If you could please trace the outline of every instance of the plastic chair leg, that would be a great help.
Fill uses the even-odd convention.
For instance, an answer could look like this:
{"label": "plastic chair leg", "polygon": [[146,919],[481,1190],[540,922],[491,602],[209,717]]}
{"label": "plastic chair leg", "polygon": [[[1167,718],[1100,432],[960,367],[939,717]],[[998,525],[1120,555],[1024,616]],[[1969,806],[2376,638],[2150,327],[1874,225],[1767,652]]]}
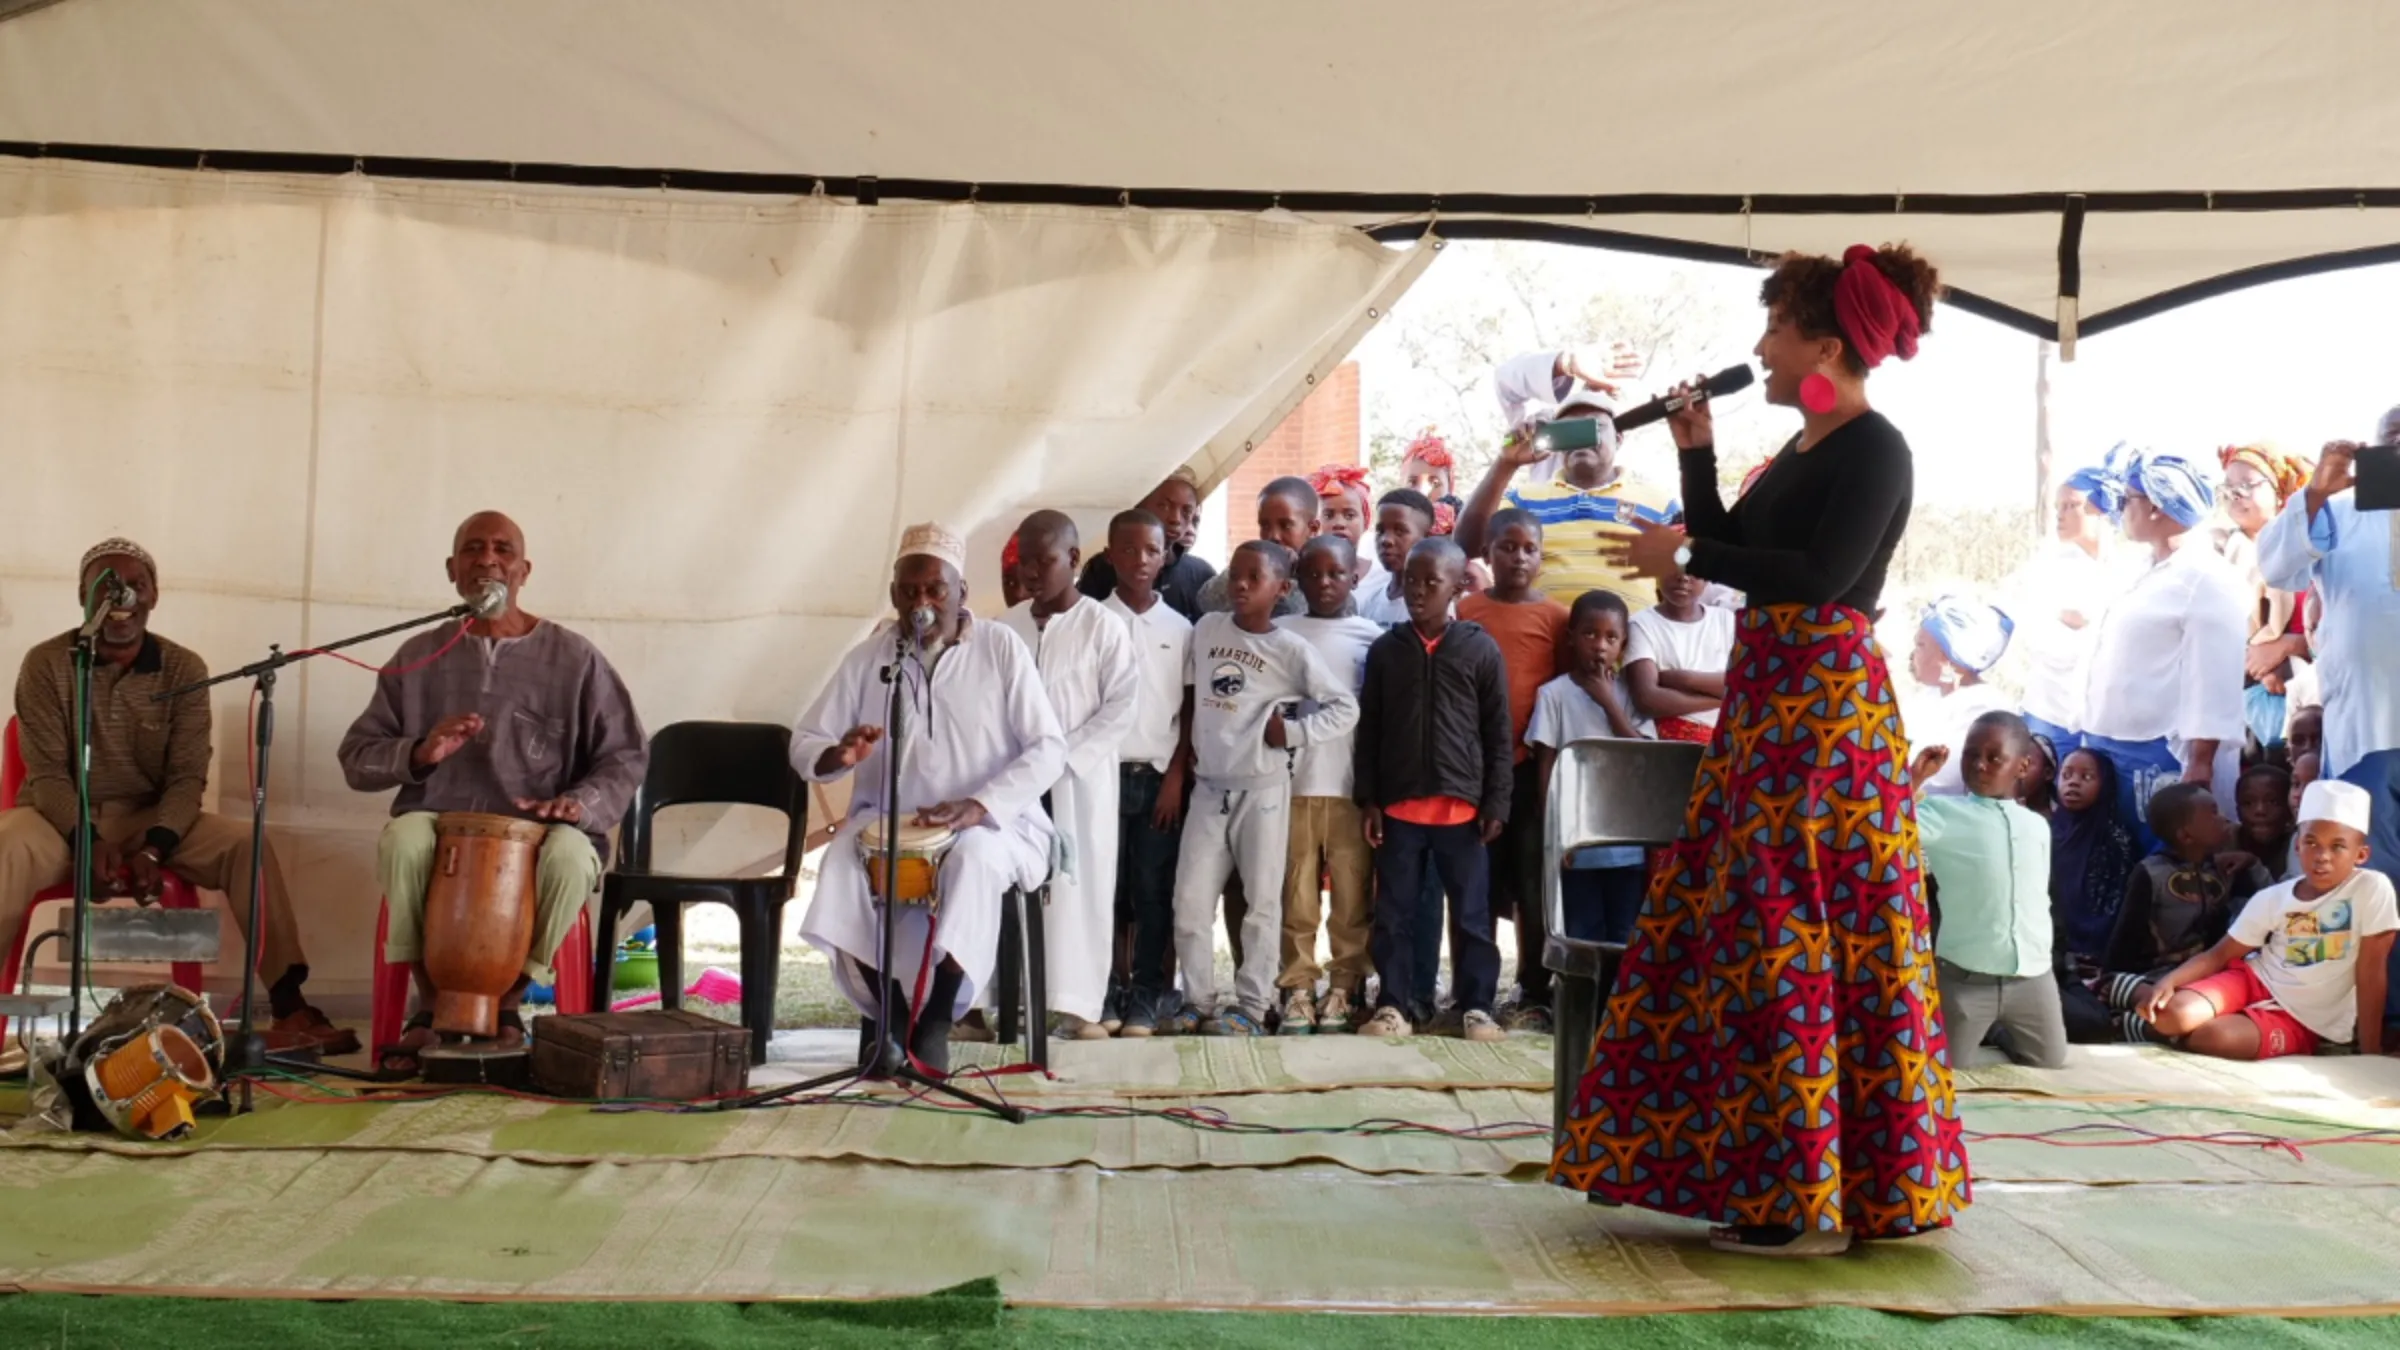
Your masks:
{"label": "plastic chair leg", "polygon": [[590,960],[589,1011],[609,1011],[614,1001],[614,970],[616,946],[614,935],[626,910],[621,903],[604,898],[601,905],[600,918],[590,938]]}
{"label": "plastic chair leg", "polygon": [[558,1013],[578,1014],[592,1011],[590,982],[593,969],[592,949],[593,945],[589,910],[585,909],[577,918],[553,959],[554,1008]]}
{"label": "plastic chair leg", "polygon": [[[8,945],[5,958],[0,958],[0,993],[13,993],[17,991],[25,949],[32,920],[32,906],[28,905],[25,915]],[[8,1030],[8,1020],[0,1017],[0,1038],[5,1038]],[[9,732],[14,735],[13,718]]]}
{"label": "plastic chair leg", "polygon": [[1046,885],[1027,896],[1024,905],[1027,996],[1026,1011],[1029,1061],[1042,1069],[1048,1069],[1046,978],[1046,945],[1044,917],[1048,894]]}
{"label": "plastic chair leg", "polygon": [[1018,1036],[1023,980],[1023,911],[1026,894],[1020,889],[1012,886],[1004,893],[997,959],[997,986],[994,999],[998,1020],[994,1035],[999,1044],[1015,1044]]}
{"label": "plastic chair leg", "polygon": [[780,951],[780,906],[763,906],[745,910],[742,916],[740,962],[742,985],[742,1021],[752,1035],[751,1064],[766,1064],[774,1027]]}
{"label": "plastic chair leg", "polygon": [[401,1035],[412,978],[410,968],[406,963],[386,961],[383,954],[388,936],[389,913],[388,899],[380,903],[374,945],[375,958],[371,980],[370,1051],[378,1056],[385,1047],[395,1044]]}
{"label": "plastic chair leg", "polygon": [[652,901],[653,920],[657,941],[657,962],[661,1008],[672,1010],[683,1006],[683,906],[673,902]]}

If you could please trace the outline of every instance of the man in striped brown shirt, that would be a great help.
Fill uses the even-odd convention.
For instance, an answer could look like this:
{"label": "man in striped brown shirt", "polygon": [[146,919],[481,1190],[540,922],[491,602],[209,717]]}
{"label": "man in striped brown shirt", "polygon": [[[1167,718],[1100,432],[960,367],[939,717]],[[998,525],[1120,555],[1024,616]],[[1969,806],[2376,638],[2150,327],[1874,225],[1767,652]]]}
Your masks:
{"label": "man in striped brown shirt", "polygon": [[[207,677],[206,664],[194,653],[147,630],[158,592],[156,567],[148,552],[129,540],[111,538],[85,554],[79,573],[78,597],[89,597],[105,571],[130,588],[133,604],[109,609],[96,636],[91,692],[90,814],[78,844],[78,804],[73,772],[75,634],[70,631],[32,647],[21,668],[14,697],[25,777],[14,808],[0,813],[0,941],[23,926],[38,892],[70,882],[76,856],[89,860],[95,896],[155,897],[164,871],[227,895],[237,925],[246,923],[252,837],[250,825],[201,810],[211,753],[211,708],[205,693],[159,703],[153,695]],[[330,1054],[357,1050],[355,1034],[332,1024],[301,995],[308,971],[284,877],[270,847],[263,861],[264,930],[260,938],[259,974],[268,986],[274,1044],[316,1043]]]}

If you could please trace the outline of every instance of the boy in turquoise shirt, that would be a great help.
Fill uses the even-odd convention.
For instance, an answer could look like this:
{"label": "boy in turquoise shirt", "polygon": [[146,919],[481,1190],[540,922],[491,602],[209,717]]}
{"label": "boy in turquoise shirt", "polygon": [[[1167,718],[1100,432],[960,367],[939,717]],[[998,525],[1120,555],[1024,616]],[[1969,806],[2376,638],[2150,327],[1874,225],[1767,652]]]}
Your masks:
{"label": "boy in turquoise shirt", "polygon": [[[1962,777],[1970,796],[1919,798],[1917,809],[1926,868],[1939,885],[1940,919],[1936,941],[1938,989],[1953,1066],[1968,1066],[1988,1033],[1999,1027],[1999,1047],[2016,1063],[2037,1068],[2063,1067],[2068,1043],[2053,966],[2053,931],[2049,904],[2051,825],[2013,800],[2020,780],[2034,768],[2033,744],[2027,723],[2013,712],[1992,712],[1974,721],[1963,745]],[[1945,747],[1931,747],[1911,764],[1914,782],[1926,784],[1948,756]]]}

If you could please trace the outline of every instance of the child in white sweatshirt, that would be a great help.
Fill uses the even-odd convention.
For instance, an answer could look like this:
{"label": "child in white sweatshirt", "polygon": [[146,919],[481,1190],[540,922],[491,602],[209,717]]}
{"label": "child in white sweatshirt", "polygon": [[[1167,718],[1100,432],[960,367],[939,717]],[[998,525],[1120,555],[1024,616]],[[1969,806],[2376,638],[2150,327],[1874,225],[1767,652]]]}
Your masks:
{"label": "child in white sweatshirt", "polygon": [[[1179,854],[1175,904],[1176,951],[1184,982],[1185,1006],[1159,1030],[1180,1034],[1261,1035],[1278,976],[1293,757],[1305,745],[1346,736],[1357,723],[1358,705],[1349,680],[1337,677],[1306,639],[1274,625],[1276,608],[1293,589],[1294,556],[1279,544],[1254,540],[1238,549],[1227,570],[1231,614],[1203,614],[1192,640],[1194,787]],[[1237,867],[1250,903],[1242,922],[1242,955],[1232,1004],[1216,1009],[1214,933],[1219,895]]]}

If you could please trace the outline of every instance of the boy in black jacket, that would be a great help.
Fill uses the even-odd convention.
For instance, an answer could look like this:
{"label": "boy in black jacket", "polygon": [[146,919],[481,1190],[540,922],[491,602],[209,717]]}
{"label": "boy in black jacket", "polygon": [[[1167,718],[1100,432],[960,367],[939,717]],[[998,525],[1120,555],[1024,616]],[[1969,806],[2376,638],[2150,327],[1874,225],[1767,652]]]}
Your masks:
{"label": "boy in black jacket", "polygon": [[1414,984],[1412,929],[1429,856],[1451,901],[1450,934],[1456,996],[1467,1040],[1500,1041],[1505,1035],[1492,1014],[1501,968],[1489,906],[1486,845],[1498,837],[1509,816],[1513,755],[1507,679],[1499,646],[1478,624],[1450,619],[1453,603],[1464,587],[1466,556],[1450,538],[1431,538],[1408,554],[1402,591],[1411,621],[1387,631],[1368,651],[1355,753],[1355,789],[1381,885],[1369,947],[1381,981],[1377,1012],[1359,1033],[1388,1038],[1412,1033],[1402,1005]]}

